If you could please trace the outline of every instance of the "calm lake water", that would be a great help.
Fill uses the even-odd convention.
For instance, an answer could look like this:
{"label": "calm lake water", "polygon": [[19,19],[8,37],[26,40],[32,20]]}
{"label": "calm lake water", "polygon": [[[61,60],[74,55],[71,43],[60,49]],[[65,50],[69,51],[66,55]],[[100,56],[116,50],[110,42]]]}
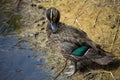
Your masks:
{"label": "calm lake water", "polygon": [[[44,8],[42,9],[34,8],[34,5],[32,8],[31,5],[35,0],[33,0],[33,2],[30,0],[0,0],[0,80],[52,80],[52,77],[56,76],[54,75],[55,71],[48,68],[49,64],[46,66],[47,63],[46,62],[45,55],[41,53],[39,52],[41,51],[36,51],[30,48],[32,47],[25,41],[21,39],[23,39],[23,37],[16,37],[16,35],[19,36],[19,34],[22,30],[24,33],[24,29],[26,29],[33,25],[33,24],[35,25],[37,24],[32,22],[37,21],[40,19],[45,17],[44,16],[43,11],[44,13]],[[62,78],[64,77],[60,77],[56,80],[66,80]],[[43,21],[39,21],[38,23],[43,23]],[[19,5],[19,1],[23,1],[20,3]],[[28,35],[29,37],[29,32]],[[39,45],[41,44],[36,44]]]}
{"label": "calm lake water", "polygon": [[24,42],[19,42],[19,38],[15,37],[0,37],[0,80],[51,80],[51,77],[49,75],[50,73],[45,68],[44,63],[45,65],[45,61],[42,57],[39,52],[35,51],[32,51],[30,47],[27,43],[23,41]]}

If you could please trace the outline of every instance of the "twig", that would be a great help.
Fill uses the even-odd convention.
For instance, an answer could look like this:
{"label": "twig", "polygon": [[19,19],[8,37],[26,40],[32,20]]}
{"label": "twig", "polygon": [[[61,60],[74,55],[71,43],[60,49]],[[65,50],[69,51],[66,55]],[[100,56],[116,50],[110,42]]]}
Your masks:
{"label": "twig", "polygon": [[85,0],[82,6],[78,8],[78,10],[76,14],[74,12],[75,17],[76,16],[73,24],[75,24],[76,21],[78,24],[80,23],[78,22],[77,21],[78,21],[77,18],[78,17],[83,14],[83,12],[79,14],[78,15],[80,9],[81,10],[85,5],[85,3],[89,0]]}
{"label": "twig", "polygon": [[117,34],[119,30],[118,28],[114,36],[113,41],[111,45],[111,51],[112,53],[113,49],[115,42],[117,38]]}
{"label": "twig", "polygon": [[76,15],[74,22],[73,23],[74,25],[76,21],[80,27],[81,26],[82,26],[79,22],[77,18],[78,17],[79,17],[85,12],[83,12],[79,14],[78,14],[80,9],[82,9],[85,5],[85,3],[89,0],[85,0],[82,6],[78,8],[77,14],[74,13],[75,17]]}
{"label": "twig", "polygon": [[65,65],[64,65],[62,70],[58,73],[57,74],[53,79],[54,80],[56,80],[61,74],[65,69],[67,65],[67,58],[65,61]]}
{"label": "twig", "polygon": [[118,27],[114,36],[113,41],[111,45],[111,51],[112,53],[113,49],[115,42],[117,38],[117,35],[119,31],[119,19],[118,22]]}
{"label": "twig", "polygon": [[[80,11],[85,5],[88,0],[85,0],[82,6],[80,7],[79,8],[77,13],[79,13],[79,9]],[[81,15],[82,13],[78,15],[77,16],[77,17]]]}
{"label": "twig", "polygon": [[96,24],[98,20],[98,18],[101,12],[101,10],[100,10],[97,15],[95,21],[93,25],[94,29],[96,26]]}
{"label": "twig", "polygon": [[116,80],[112,72],[108,71],[101,71],[101,72],[110,74],[112,76],[113,80]]}
{"label": "twig", "polygon": [[77,18],[76,21],[79,25],[80,26],[82,26],[79,22]]}
{"label": "twig", "polygon": [[[88,76],[93,73],[106,73],[111,75],[113,79],[114,80],[116,80],[112,72],[108,71],[101,71],[97,72],[99,71],[95,71],[93,72],[88,72],[87,75],[86,73],[84,77]],[[100,75],[100,79],[102,76],[103,75]]]}

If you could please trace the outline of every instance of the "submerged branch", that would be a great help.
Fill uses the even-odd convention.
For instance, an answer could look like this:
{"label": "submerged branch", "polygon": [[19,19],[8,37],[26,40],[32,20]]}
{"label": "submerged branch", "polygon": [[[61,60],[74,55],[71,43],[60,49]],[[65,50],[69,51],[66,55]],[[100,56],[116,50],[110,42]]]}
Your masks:
{"label": "submerged branch", "polygon": [[61,75],[61,74],[65,69],[67,65],[67,60],[66,58],[65,63],[62,70],[56,74],[56,76],[52,79],[55,80]]}

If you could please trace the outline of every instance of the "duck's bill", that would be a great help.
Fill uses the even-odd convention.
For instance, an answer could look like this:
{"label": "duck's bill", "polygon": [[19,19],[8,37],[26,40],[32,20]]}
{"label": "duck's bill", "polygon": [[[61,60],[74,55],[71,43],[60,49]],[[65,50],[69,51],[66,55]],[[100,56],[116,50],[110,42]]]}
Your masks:
{"label": "duck's bill", "polygon": [[53,32],[56,32],[57,31],[57,27],[56,23],[51,23],[51,28]]}

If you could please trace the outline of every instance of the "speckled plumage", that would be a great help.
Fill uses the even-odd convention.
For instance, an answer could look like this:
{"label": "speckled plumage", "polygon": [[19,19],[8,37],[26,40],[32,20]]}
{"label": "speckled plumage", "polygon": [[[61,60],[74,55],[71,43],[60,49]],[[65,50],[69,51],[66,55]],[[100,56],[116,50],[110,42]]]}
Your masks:
{"label": "speckled plumage", "polygon": [[[68,59],[75,61],[79,61],[79,59],[85,56],[88,56],[86,55],[85,55],[79,58],[78,56],[74,57],[74,58],[70,56],[73,49],[74,50],[76,48],[81,46],[82,45],[86,45],[92,47],[90,48],[92,51],[93,52],[95,53],[91,53],[91,55],[89,59],[95,61],[93,60],[97,60],[101,61],[100,60],[99,59],[103,58],[108,55],[109,56],[111,56],[109,60],[110,60],[110,63],[112,59],[112,55],[113,54],[111,54],[107,52],[106,52],[99,47],[100,46],[96,44],[88,38],[85,32],[81,30],[79,30],[71,26],[69,26],[63,23],[60,23],[57,25],[58,29],[56,33],[53,33],[51,29],[50,30],[50,25],[48,21],[47,29],[46,30],[48,38],[49,43],[50,43],[53,48],[51,49],[59,48],[55,50],[59,50],[58,52],[62,53],[63,56]],[[108,61],[107,63],[108,59],[105,63],[105,61],[102,61],[103,63],[100,64],[106,64],[108,63]],[[99,65],[100,63],[99,61]],[[106,53],[108,54],[105,54]],[[97,57],[98,56],[100,57]]]}
{"label": "speckled plumage", "polygon": [[[56,32],[53,32],[51,28],[51,24],[50,26],[52,19],[51,21],[49,17],[48,19],[49,20],[48,22],[46,30],[48,38],[48,40],[50,44],[53,47],[50,49],[57,50],[56,52],[60,52],[57,54],[59,55],[59,53],[61,53],[65,58],[70,60],[74,62],[78,62],[82,63],[83,62],[85,63],[90,62],[94,62],[101,65],[106,65],[113,61],[114,55],[108,52],[107,52],[100,48],[101,47],[94,42],[88,38],[87,34],[83,31],[79,29],[74,28],[73,26],[67,25],[58,21],[55,21],[57,29]],[[77,56],[71,55],[72,51],[77,48],[81,46],[84,45],[89,46],[89,51],[88,49],[87,53],[82,56]],[[57,10],[58,9],[53,8],[49,8],[46,13],[47,17],[50,15],[49,10],[52,9],[53,9],[53,12]],[[56,14],[52,14],[53,18],[58,19],[60,18],[57,18],[61,16],[57,16],[57,12]]]}

